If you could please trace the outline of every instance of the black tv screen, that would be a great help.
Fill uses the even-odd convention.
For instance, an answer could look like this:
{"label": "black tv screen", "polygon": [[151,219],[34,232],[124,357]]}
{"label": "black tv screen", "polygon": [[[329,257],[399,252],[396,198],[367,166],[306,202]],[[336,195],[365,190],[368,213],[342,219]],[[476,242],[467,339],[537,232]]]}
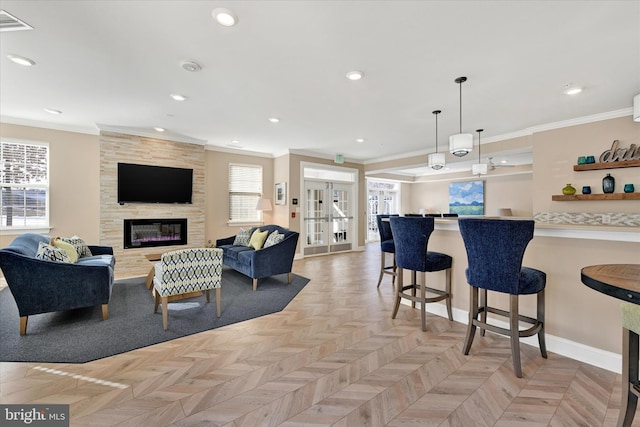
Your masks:
{"label": "black tv screen", "polygon": [[124,163],[118,163],[118,203],[192,203],[193,169],[166,167]]}

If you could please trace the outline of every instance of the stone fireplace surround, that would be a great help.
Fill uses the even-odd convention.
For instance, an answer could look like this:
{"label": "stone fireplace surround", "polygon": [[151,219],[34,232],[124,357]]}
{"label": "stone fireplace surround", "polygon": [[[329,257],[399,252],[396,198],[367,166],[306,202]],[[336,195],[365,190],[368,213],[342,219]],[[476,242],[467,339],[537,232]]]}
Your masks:
{"label": "stone fireplace surround", "polygon": [[[204,213],[204,197],[205,179],[204,175],[205,153],[203,145],[180,142],[102,131],[100,135],[100,244],[112,246],[116,260],[115,274],[117,279],[129,277],[147,276],[151,265],[145,255],[162,253],[167,251],[189,247],[203,247],[205,242]],[[117,162],[188,168],[194,169],[192,204],[162,204],[130,203],[120,206],[117,201]],[[164,246],[131,248],[124,249],[124,219],[146,219],[182,218],[188,220],[187,243]]]}

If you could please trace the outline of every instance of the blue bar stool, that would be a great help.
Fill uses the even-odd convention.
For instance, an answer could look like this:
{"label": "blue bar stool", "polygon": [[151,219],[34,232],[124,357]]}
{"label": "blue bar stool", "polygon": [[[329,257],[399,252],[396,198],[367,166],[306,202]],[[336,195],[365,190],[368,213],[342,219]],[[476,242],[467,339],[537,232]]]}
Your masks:
{"label": "blue bar stool", "polygon": [[[468,354],[475,335],[476,327],[480,328],[482,336],[486,330],[510,337],[514,371],[517,377],[522,378],[520,355],[519,338],[537,334],[542,358],[547,358],[544,331],[544,292],[546,284],[546,274],[536,269],[521,266],[525,250],[529,242],[533,238],[534,220],[511,220],[462,218],[458,221],[468,258],[467,281],[470,286],[470,303],[469,318],[463,353]],[[537,294],[537,318],[528,317],[519,314],[518,303],[518,296]],[[510,294],[510,302],[508,311],[488,306],[487,301],[487,290]],[[508,318],[511,326],[507,329],[487,323],[487,312]],[[528,329],[520,330],[518,325],[521,321],[531,325]],[[479,289],[482,292],[478,303]]]}
{"label": "blue bar stool", "polygon": [[[402,298],[410,299],[413,308],[418,301],[421,306],[421,316],[422,330],[426,332],[426,303],[435,302],[445,300],[449,320],[453,320],[451,306],[451,275],[452,257],[443,253],[428,251],[427,247],[429,238],[434,229],[434,217],[401,217],[395,216],[390,219],[396,253],[396,263],[398,267],[398,292],[392,318],[396,317],[399,307]],[[426,286],[425,272],[433,272],[445,270],[446,282],[444,291]],[[411,284],[405,286],[403,282],[403,269],[411,270],[412,274]],[[423,272],[422,284],[417,284],[417,271]],[[426,292],[435,293],[436,297],[426,297]],[[415,294],[419,288],[420,296]],[[411,290],[411,294],[406,293],[406,291]]]}
{"label": "blue bar stool", "polygon": [[[392,276],[392,285],[395,284],[397,265],[396,267],[395,246],[391,229],[390,223],[388,219],[392,216],[398,216],[397,214],[393,215],[385,214],[380,214],[376,216],[377,225],[380,238],[381,256],[381,265],[379,279],[377,286],[379,288],[384,274],[388,274]],[[386,254],[392,254],[393,262],[391,265],[386,265]]]}
{"label": "blue bar stool", "polygon": [[632,425],[636,410],[638,398],[640,394],[639,373],[639,345],[640,323],[640,306],[630,303],[623,302],[620,307],[623,330],[622,369],[622,393],[621,406],[617,425],[620,427],[628,427]]}

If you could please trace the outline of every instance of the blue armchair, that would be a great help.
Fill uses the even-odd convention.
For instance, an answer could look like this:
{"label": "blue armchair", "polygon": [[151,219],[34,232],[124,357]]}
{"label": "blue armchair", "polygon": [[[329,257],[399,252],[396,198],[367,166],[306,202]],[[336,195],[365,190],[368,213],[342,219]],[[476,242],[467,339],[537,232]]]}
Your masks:
{"label": "blue armchair", "polygon": [[20,319],[20,335],[26,335],[28,316],[38,314],[101,305],[104,320],[108,319],[108,305],[113,285],[115,260],[112,248],[105,246],[88,246],[93,256],[82,257],[75,263],[68,263],[38,259],[36,255],[40,242],[49,243],[51,237],[34,233],[25,233],[15,238],[9,246],[0,250],[0,266],[18,308]]}
{"label": "blue armchair", "polygon": [[258,280],[264,278],[279,274],[288,273],[288,282],[291,283],[291,273],[293,261],[295,254],[299,233],[276,225],[266,225],[259,227],[261,231],[267,230],[269,234],[276,230],[280,233],[284,234],[284,239],[275,245],[256,250],[250,247],[241,245],[234,245],[235,236],[216,240],[216,247],[223,250],[223,264],[234,269],[247,276],[253,278],[253,291],[257,289]]}

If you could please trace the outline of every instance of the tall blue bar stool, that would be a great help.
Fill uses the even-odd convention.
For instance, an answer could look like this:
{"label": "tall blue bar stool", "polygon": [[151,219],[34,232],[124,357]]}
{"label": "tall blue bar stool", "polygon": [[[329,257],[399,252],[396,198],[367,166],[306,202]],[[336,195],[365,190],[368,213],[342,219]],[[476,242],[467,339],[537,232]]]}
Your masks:
{"label": "tall blue bar stool", "polygon": [[[510,337],[514,371],[517,377],[522,378],[519,339],[537,334],[542,358],[547,358],[544,331],[544,292],[546,284],[546,274],[536,269],[521,266],[527,244],[533,238],[534,220],[510,220],[463,218],[458,220],[460,230],[466,249],[468,259],[467,280],[470,286],[470,301],[469,320],[463,350],[465,356],[469,353],[477,326],[483,335],[485,330]],[[518,314],[518,296],[537,294],[537,317],[533,318]],[[487,290],[510,294],[509,311],[488,306],[487,301]],[[509,318],[510,328],[498,327],[487,322],[487,312]],[[532,325],[527,329],[519,330],[520,321]],[[480,302],[477,300],[480,289]]]}
{"label": "tall blue bar stool", "polygon": [[[396,252],[396,263],[398,267],[398,292],[392,318],[396,317],[402,297],[412,301],[412,306],[415,307],[415,302],[419,302],[421,306],[421,318],[422,330],[426,332],[426,303],[435,302],[445,300],[449,320],[453,320],[451,306],[451,277],[452,257],[442,253],[427,250],[429,238],[434,229],[434,217],[395,217],[390,218]],[[445,291],[426,286],[426,272],[433,272],[445,270]],[[411,284],[405,286],[403,282],[403,269],[411,270],[412,274]],[[423,279],[421,284],[417,283],[417,271],[423,272]],[[427,297],[426,292],[436,294],[436,297]],[[416,295],[418,288],[421,295]],[[410,290],[411,294],[404,292]]]}
{"label": "tall blue bar stool", "polygon": [[[398,216],[397,214],[393,215],[387,214],[380,214],[376,216],[377,225],[380,238],[381,256],[381,263],[379,279],[377,286],[378,288],[380,285],[384,274],[388,274],[392,276],[392,285],[395,284],[397,265],[396,267],[395,246],[389,220],[390,216]],[[392,265],[387,265],[387,254],[392,254]]]}
{"label": "tall blue bar stool", "polygon": [[640,318],[640,305],[625,302],[620,305],[623,333],[622,368],[622,393],[621,406],[617,425],[620,427],[628,427],[632,424],[636,411],[638,397],[640,393],[639,370],[639,350]]}

